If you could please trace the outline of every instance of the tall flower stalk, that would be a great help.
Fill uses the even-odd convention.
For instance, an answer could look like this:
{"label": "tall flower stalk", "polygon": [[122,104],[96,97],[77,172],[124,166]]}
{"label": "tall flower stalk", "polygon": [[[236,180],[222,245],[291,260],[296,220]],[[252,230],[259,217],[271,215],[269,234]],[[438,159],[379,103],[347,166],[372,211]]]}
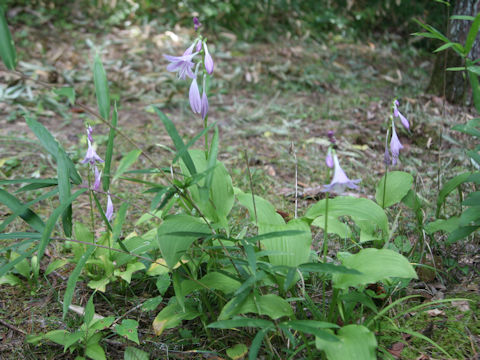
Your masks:
{"label": "tall flower stalk", "polygon": [[[207,87],[209,78],[213,73],[214,69],[214,62],[208,48],[206,38],[205,40],[199,32],[201,24],[198,18],[194,16],[193,21],[194,29],[197,34],[197,37],[181,56],[164,55],[164,58],[171,63],[166,67],[168,71],[177,73],[179,78],[185,80],[187,76],[192,79],[189,89],[189,102],[193,113],[201,116],[203,120],[205,130],[208,126],[208,114],[209,108],[208,95],[208,91]],[[208,134],[205,134],[205,153],[207,158],[209,149],[208,140]],[[201,92],[199,88],[200,79],[203,79]],[[195,67],[195,73],[193,70]]]}

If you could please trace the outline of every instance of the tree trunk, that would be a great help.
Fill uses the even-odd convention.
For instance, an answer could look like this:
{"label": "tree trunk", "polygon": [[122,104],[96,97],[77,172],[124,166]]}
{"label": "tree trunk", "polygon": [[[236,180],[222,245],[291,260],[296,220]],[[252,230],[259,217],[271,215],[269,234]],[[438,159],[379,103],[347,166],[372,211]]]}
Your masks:
{"label": "tree trunk", "polygon": [[[445,95],[447,101],[458,104],[463,103],[472,104],[472,95],[465,72],[458,72],[448,71],[444,74],[445,68],[464,66],[463,59],[456,53],[450,49],[445,52],[440,52],[436,58],[429,86],[428,85],[427,92],[440,96]],[[447,37],[452,41],[464,45],[472,22],[461,20],[451,20],[449,31]],[[453,15],[465,15],[476,16],[480,11],[480,0],[456,0],[454,8]],[[468,57],[473,60],[480,58],[480,37],[478,33]],[[446,85],[443,83],[446,79]]]}

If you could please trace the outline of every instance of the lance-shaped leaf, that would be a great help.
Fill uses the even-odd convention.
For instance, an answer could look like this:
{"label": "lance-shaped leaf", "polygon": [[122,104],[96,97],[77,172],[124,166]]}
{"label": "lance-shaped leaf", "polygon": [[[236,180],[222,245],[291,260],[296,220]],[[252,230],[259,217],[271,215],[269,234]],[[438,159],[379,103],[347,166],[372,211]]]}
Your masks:
{"label": "lance-shaped leaf", "polygon": [[16,66],[16,53],[14,43],[8,26],[3,8],[0,5],[0,55],[6,67],[11,70],[14,70]]}

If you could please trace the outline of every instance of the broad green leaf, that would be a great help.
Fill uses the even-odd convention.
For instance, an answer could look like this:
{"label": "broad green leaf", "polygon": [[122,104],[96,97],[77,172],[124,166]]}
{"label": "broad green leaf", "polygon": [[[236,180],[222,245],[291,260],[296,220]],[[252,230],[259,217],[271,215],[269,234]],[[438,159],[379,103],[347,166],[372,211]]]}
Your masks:
{"label": "broad green leaf", "polygon": [[[66,153],[58,149],[57,154],[57,171],[59,194],[60,204],[67,202],[71,195],[71,188],[70,183],[68,162]],[[66,205],[66,209],[62,214],[62,222],[64,233],[67,238],[72,236],[72,204]]]}
{"label": "broad green leaf", "polygon": [[97,53],[94,62],[94,70],[93,68],[94,78],[95,90],[99,111],[102,118],[107,121],[109,120],[110,112],[110,99],[108,83],[105,71],[102,63],[100,58]]}
{"label": "broad green leaf", "polygon": [[[58,152],[60,151],[66,153],[62,146],[58,143],[48,130],[40,123],[36,120],[27,116],[26,115],[25,119],[28,126],[34,133],[40,142],[43,147],[58,161]],[[74,164],[70,158],[66,155],[66,160],[69,171],[69,175],[72,180],[74,184],[78,185],[82,183],[82,180],[76,169]]]}
{"label": "broad green leaf", "polygon": [[291,305],[284,299],[274,294],[269,294],[261,296],[257,296],[254,300],[254,295],[250,294],[241,305],[236,308],[234,312],[225,312],[229,308],[229,304],[235,299],[230,300],[223,308],[218,318],[220,320],[226,320],[227,316],[232,316],[240,314],[254,313],[260,315],[265,315],[275,320],[284,316],[288,317],[293,315],[293,311]]}
{"label": "broad green leaf", "polygon": [[467,226],[463,227],[460,227],[457,229],[451,232],[448,237],[446,242],[447,244],[451,244],[459,240],[463,239],[475,231],[476,231],[480,228],[477,226]]}
{"label": "broad green leaf", "polygon": [[425,230],[428,234],[432,234],[438,231],[444,231],[448,233],[450,233],[459,227],[460,220],[459,217],[453,216],[448,219],[438,219],[434,221],[429,223],[425,226]]}
{"label": "broad green leaf", "polygon": [[20,285],[22,284],[22,280],[19,278],[12,274],[7,274],[0,277],[0,285],[2,285],[7,284],[13,286]]}
{"label": "broad green leaf", "polygon": [[158,337],[162,334],[164,330],[176,327],[180,324],[182,320],[191,320],[201,315],[197,312],[187,307],[185,312],[183,312],[180,305],[176,303],[171,303],[162,309],[162,311],[158,314],[154,320],[152,325],[155,333]]}
{"label": "broad green leaf", "polygon": [[145,265],[143,263],[139,262],[134,262],[136,263],[129,263],[125,271],[115,270],[114,275],[120,277],[128,283],[132,282],[131,281],[132,274],[137,271],[145,269]]}
{"label": "broad green leaf", "polygon": [[344,360],[348,359],[363,360],[376,360],[377,358],[375,352],[377,346],[377,342],[374,334],[367,328],[361,325],[348,325],[341,328],[338,332],[337,336],[340,341],[334,342],[325,340],[319,337],[316,337],[316,344],[317,348],[325,351],[328,360]]}
{"label": "broad green leaf", "polygon": [[125,336],[128,339],[138,344],[139,344],[138,332],[138,328],[139,324],[136,320],[129,319],[126,319],[122,320],[121,324],[117,324],[114,329],[117,334],[121,336]]}
{"label": "broad green leaf", "polygon": [[130,166],[137,160],[141,153],[141,150],[136,149],[138,150],[133,150],[131,151],[123,157],[119,164],[116,172],[114,176],[113,181],[114,181],[120,177],[125,171],[127,171]]}
{"label": "broad green leaf", "polygon": [[479,220],[480,218],[480,207],[478,202],[477,206],[473,206],[468,208],[464,210],[460,217],[460,226],[473,226],[478,225],[477,220]]}
{"label": "broad green leaf", "polygon": [[112,162],[114,145],[114,141],[116,133],[116,129],[118,121],[118,115],[116,102],[114,102],[113,112],[109,134],[105,156],[105,160],[102,178],[102,185],[104,192],[108,192],[111,180],[111,166]]}
{"label": "broad green leaf", "polygon": [[[199,236],[194,234],[204,233],[206,237],[210,235],[208,226],[198,218],[192,216],[179,214],[167,217],[164,221],[158,228],[157,235],[158,245],[163,258],[164,258],[168,267],[172,270],[177,263],[193,242],[199,238]],[[180,229],[185,232],[192,232],[191,236],[171,235]]]}
{"label": "broad green leaf", "polygon": [[23,204],[14,196],[4,190],[0,188],[0,202],[6,206],[15,214],[17,214],[35,230],[39,232],[43,232],[45,225],[44,223],[38,215]]}
{"label": "broad green leaf", "polygon": [[[67,287],[64,295],[63,304],[63,318],[64,320],[67,313],[72,300],[76,284],[83,268],[88,259],[92,255],[96,248],[94,245],[89,245],[77,263],[75,268],[70,275],[67,283]],[[93,241],[93,234],[81,228],[85,227],[78,222],[75,226],[75,237],[79,240],[92,243]]]}
{"label": "broad green leaf", "polygon": [[51,273],[57,269],[62,267],[68,263],[69,261],[66,259],[56,259],[48,265],[45,271],[45,276],[49,275]]}
{"label": "broad green leaf", "polygon": [[470,193],[467,197],[462,203],[463,205],[468,206],[478,206],[480,203],[480,191],[475,191],[477,192]]}
{"label": "broad green leaf", "polygon": [[[222,162],[207,162],[204,152],[199,150],[190,150],[189,153],[194,164],[198,175],[207,172],[206,177],[200,180],[196,184],[189,187],[193,199],[204,215],[212,221],[220,223],[223,228],[228,229],[228,224],[227,217],[233,207],[234,201],[234,192],[231,178]],[[183,173],[192,176],[182,159],[181,165]],[[209,167],[209,164],[216,164],[214,168]],[[207,181],[211,181],[211,186],[208,187]],[[202,196],[202,192],[207,194]]]}
{"label": "broad green leaf", "polygon": [[260,197],[255,195],[255,199],[254,201],[251,193],[243,193],[240,189],[236,188],[235,191],[238,200],[240,204],[248,209],[252,223],[256,223],[256,216],[258,219],[258,226],[261,226],[262,224],[275,225],[285,225],[285,222],[280,214],[277,213],[275,209],[271,203],[264,199]]}
{"label": "broad green leaf", "polygon": [[149,360],[150,357],[148,353],[142,350],[132,347],[127,347],[125,350],[124,356],[124,360]]}
{"label": "broad green leaf", "polygon": [[141,307],[142,311],[152,311],[156,309],[161,303],[163,301],[163,297],[161,296],[156,296],[145,301]]}
{"label": "broad green leaf", "polygon": [[234,293],[241,285],[241,283],[233,278],[222,273],[216,272],[209,272],[202,278],[198,280],[187,280],[183,281],[181,285],[183,294],[187,295],[191,293],[196,290],[209,289],[219,290],[226,294]]}
{"label": "broad green leaf", "polygon": [[16,64],[16,54],[15,47],[6,19],[4,9],[0,5],[0,55],[6,67],[10,70],[15,70]]}
{"label": "broad green leaf", "polygon": [[23,261],[25,259],[30,256],[34,253],[36,249],[35,248],[23,254],[22,254],[14,260],[7,263],[0,267],[0,277],[2,277],[3,276],[19,263]]}
{"label": "broad green leaf", "polygon": [[[361,230],[360,242],[371,240],[380,239],[386,240],[389,234],[388,221],[387,217],[383,209],[373,201],[363,198],[358,198],[347,196],[338,196],[328,201],[328,217],[350,216]],[[305,218],[313,220],[319,216],[325,216],[326,210],[325,208],[326,200],[321,200],[308,209]]]}
{"label": "broad green leaf", "polygon": [[60,345],[64,345],[67,340],[67,335],[68,337],[69,332],[65,330],[52,330],[54,331],[47,332],[44,336],[44,338]]}
{"label": "broad green leaf", "polygon": [[436,215],[437,219],[440,215],[441,208],[447,196],[460,185],[466,182],[472,173],[471,172],[467,172],[456,176],[444,184],[438,195],[437,200],[437,204]]}
{"label": "broad green leaf", "polygon": [[106,292],[106,286],[110,283],[111,279],[109,277],[105,276],[97,280],[92,280],[87,283],[87,286],[92,289],[104,293]]}
{"label": "broad green leaf", "polygon": [[348,268],[344,266],[330,263],[304,263],[298,266],[301,271],[319,273],[332,274],[336,273],[345,274],[362,274],[357,270]]}
{"label": "broad green leaf", "polygon": [[63,88],[54,89],[53,92],[58,95],[67,97],[71,105],[74,105],[75,103],[76,96],[75,95],[75,89],[72,87],[61,87]]}
{"label": "broad green leaf", "polygon": [[92,359],[93,360],[106,360],[106,356],[104,351],[102,347],[97,343],[90,343],[86,345],[86,348],[85,352],[86,356]]}
{"label": "broad green leaf", "polygon": [[268,251],[273,251],[283,253],[280,255],[269,255],[270,263],[274,265],[282,265],[291,267],[295,267],[309,260],[312,242],[312,238],[310,228],[306,222],[300,219],[294,219],[285,225],[273,225],[265,224],[259,225],[259,234],[277,231],[296,230],[302,231],[304,233],[293,236],[283,236],[265,239],[261,243],[263,248]]}
{"label": "broad green leaf", "polygon": [[[400,171],[392,171],[384,175],[377,186],[375,195],[376,201],[382,208],[386,208],[400,202],[407,194],[411,187],[413,183],[413,176],[408,173]],[[384,183],[386,178],[386,184]]]}
{"label": "broad green leaf", "polygon": [[479,112],[480,114],[480,86],[478,78],[478,74],[475,71],[477,67],[470,67],[468,71],[468,76],[470,84],[472,89],[474,104],[478,114]]}
{"label": "broad green leaf", "polygon": [[351,286],[354,287],[386,280],[392,278],[404,278],[408,279],[417,278],[417,274],[408,260],[404,256],[389,249],[381,249],[367,248],[353,255],[349,254],[342,259],[342,264],[347,267],[358,271],[362,274],[341,274],[337,273],[333,275],[333,282],[335,288],[346,289]]}
{"label": "broad green leaf", "polygon": [[93,302],[94,292],[90,297],[86,304],[84,314],[84,318],[83,320],[85,324],[89,325],[92,321],[94,317],[95,313],[95,310]]}
{"label": "broad green leaf", "polygon": [[324,329],[338,328],[338,325],[326,322],[311,320],[294,320],[290,321],[284,322],[279,325],[285,326],[291,329],[313,335],[325,341],[330,342],[337,342],[340,340],[331,332]]}
{"label": "broad green leaf", "polygon": [[[351,235],[351,231],[348,225],[334,217],[329,217],[327,225],[327,229],[328,233],[339,235],[338,236],[343,239],[348,239]],[[313,220],[312,225],[324,229],[325,227],[325,216],[319,216]]]}
{"label": "broad green leaf", "polygon": [[244,358],[248,352],[248,347],[244,344],[237,344],[232,347],[228,348],[226,351],[228,357],[233,360],[240,360]]}

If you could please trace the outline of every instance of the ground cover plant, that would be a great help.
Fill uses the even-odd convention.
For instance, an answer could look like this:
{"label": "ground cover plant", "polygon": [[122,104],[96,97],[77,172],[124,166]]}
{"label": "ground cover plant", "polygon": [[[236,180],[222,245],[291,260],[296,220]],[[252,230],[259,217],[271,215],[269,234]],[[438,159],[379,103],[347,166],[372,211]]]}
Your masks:
{"label": "ground cover plant", "polygon": [[[12,357],[123,358],[319,358],[336,359],[415,358],[472,358],[477,355],[479,330],[476,317],[478,293],[476,260],[478,220],[478,147],[472,147],[471,137],[478,137],[478,120],[462,108],[450,108],[451,113],[462,111],[450,133],[447,122],[439,137],[424,116],[443,118],[412,97],[388,71],[369,90],[360,80],[377,77],[375,68],[345,60],[358,49],[331,42],[333,57],[317,58],[300,66],[266,61],[265,85],[260,79],[262,63],[254,62],[238,70],[219,40],[207,39],[202,18],[195,17],[187,30],[155,38],[164,45],[166,40],[184,44],[162,51],[161,65],[146,72],[130,71],[130,64],[116,63],[90,41],[93,55],[86,66],[88,81],[81,87],[75,85],[73,68],[63,73],[63,86],[43,78],[49,68],[29,65],[27,51],[17,60],[16,32],[11,35],[3,9],[0,18],[0,51],[9,83],[1,91],[10,115],[5,124],[22,121],[32,136],[5,134],[7,156],[3,157],[0,196],[3,211],[0,277],[3,295],[2,316],[15,306],[17,297],[28,303],[45,302],[40,313],[33,309],[28,323],[17,313],[14,324],[8,316],[0,324],[22,340]],[[479,29],[480,16],[468,18],[472,25],[465,44],[454,43],[429,24],[421,35],[444,41],[440,50],[452,48],[465,59],[464,70],[471,84],[475,104],[479,108],[478,65],[467,56]],[[152,76],[161,80],[160,98],[149,99],[140,85]],[[44,120],[56,116],[80,144],[71,144],[57,132],[58,125]],[[343,122],[341,109],[348,105],[364,113],[353,122]],[[319,108],[304,100],[318,91],[327,93]],[[143,97],[150,101],[142,102],[141,111],[129,109],[129,100]],[[292,46],[278,49],[293,60],[301,51]],[[464,278],[470,285],[447,293],[447,287]],[[405,76],[417,79],[423,72],[408,68]],[[151,125],[143,126],[140,113],[148,114]],[[467,256],[469,263],[453,257],[453,251]],[[226,100],[234,90],[240,104]],[[251,92],[268,96],[246,94],[241,88],[247,83]],[[29,164],[27,159],[40,155],[43,161]],[[445,160],[444,149],[459,157]],[[32,149],[22,154],[17,141]],[[233,50],[242,58],[245,44]],[[364,73],[355,74],[351,69],[367,67]],[[329,70],[336,68],[342,74],[335,78]],[[122,83],[131,77],[136,80],[129,87]],[[133,124],[120,123],[123,113]],[[254,96],[260,96],[257,107],[252,110]],[[455,138],[454,130],[469,136]],[[358,89],[372,91],[364,97]],[[171,111],[180,108],[181,117]],[[221,58],[228,64],[219,68]],[[236,122],[241,131],[231,129]],[[430,148],[434,156],[424,155]]]}

